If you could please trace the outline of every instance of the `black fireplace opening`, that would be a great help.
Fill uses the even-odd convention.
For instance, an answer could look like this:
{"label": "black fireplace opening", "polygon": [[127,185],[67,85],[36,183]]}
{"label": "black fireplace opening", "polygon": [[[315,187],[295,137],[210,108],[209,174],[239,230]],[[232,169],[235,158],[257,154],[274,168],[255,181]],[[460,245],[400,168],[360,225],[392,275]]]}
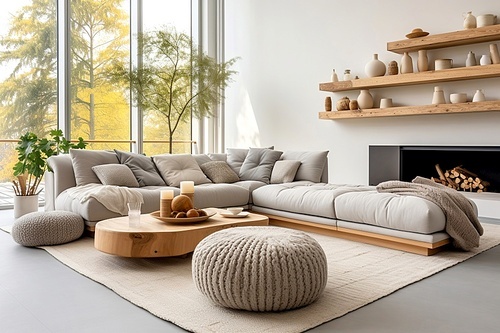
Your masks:
{"label": "black fireplace opening", "polygon": [[450,170],[456,167],[461,167],[475,174],[482,180],[489,182],[486,192],[500,192],[500,165],[498,161],[500,157],[500,146],[370,146],[369,153],[369,181],[371,185],[375,185],[382,181],[396,179],[411,182],[415,177],[419,176],[427,178],[440,178],[435,166],[438,165],[443,172]]}

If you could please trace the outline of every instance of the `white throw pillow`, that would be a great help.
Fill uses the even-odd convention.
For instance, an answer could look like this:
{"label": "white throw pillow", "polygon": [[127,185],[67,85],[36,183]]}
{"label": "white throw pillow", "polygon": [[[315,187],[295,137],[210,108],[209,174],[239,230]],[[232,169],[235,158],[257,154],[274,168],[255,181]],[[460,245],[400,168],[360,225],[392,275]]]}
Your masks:
{"label": "white throw pillow", "polygon": [[195,158],[190,154],[177,154],[173,155],[167,154],[169,155],[159,155],[153,156],[153,160],[162,177],[168,186],[172,186],[179,187],[181,181],[193,181],[195,185],[209,183],[211,182],[200,168]]}
{"label": "white throw pillow", "polygon": [[290,160],[278,160],[274,165],[271,175],[271,179],[270,183],[273,184],[286,183],[293,182],[298,169],[302,163],[300,161]]}

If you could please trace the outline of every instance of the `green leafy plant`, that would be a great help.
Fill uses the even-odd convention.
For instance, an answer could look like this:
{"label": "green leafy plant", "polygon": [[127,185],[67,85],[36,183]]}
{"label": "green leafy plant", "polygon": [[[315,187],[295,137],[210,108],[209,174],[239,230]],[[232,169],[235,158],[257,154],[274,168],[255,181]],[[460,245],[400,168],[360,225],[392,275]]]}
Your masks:
{"label": "green leafy plant", "polygon": [[38,189],[41,182],[46,171],[50,169],[47,163],[47,159],[51,156],[63,153],[68,153],[71,148],[76,149],[85,149],[87,143],[80,137],[77,143],[72,143],[63,136],[62,130],[50,130],[50,138],[40,138],[32,132],[28,132],[20,137],[16,147],[18,155],[18,161],[13,168],[15,177],[18,179],[13,181],[13,188],[17,196],[23,196],[36,195],[41,191]]}
{"label": "green leafy plant", "polygon": [[223,92],[236,72],[229,68],[237,61],[237,57],[225,62],[219,63],[213,58],[200,51],[188,34],[178,32],[173,28],[167,27],[161,30],[153,31],[139,35],[138,40],[143,56],[143,63],[137,68],[130,71],[128,66],[118,63],[114,67],[110,74],[111,78],[116,82],[131,84],[133,102],[145,113],[154,112],[165,120],[165,131],[169,141],[169,154],[173,151],[172,147],[174,135],[180,124],[189,122],[192,117],[196,118],[209,117],[215,115],[212,111],[224,97]]}

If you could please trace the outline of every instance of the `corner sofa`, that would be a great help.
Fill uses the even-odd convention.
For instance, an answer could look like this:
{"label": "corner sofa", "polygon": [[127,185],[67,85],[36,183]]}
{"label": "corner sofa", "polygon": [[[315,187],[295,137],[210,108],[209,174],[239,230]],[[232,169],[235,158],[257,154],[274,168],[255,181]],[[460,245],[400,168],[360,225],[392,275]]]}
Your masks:
{"label": "corner sofa", "polygon": [[[254,212],[267,215],[271,225],[294,228],[407,251],[425,255],[432,255],[450,243],[450,237],[445,231],[446,218],[443,212],[436,204],[423,198],[378,192],[373,186],[328,183],[328,151],[279,151],[267,148],[250,148],[246,149],[227,149],[227,153],[215,154],[189,154],[148,156],[115,150],[110,151],[71,150],[69,154],[50,157],[48,161],[51,171],[46,174],[45,184],[46,210],[62,210],[78,213],[86,222],[87,227],[90,231],[98,221],[126,214],[125,208],[106,204],[104,198],[115,198],[117,202],[128,200],[127,195],[137,195],[143,200],[142,213],[149,213],[159,210],[160,194],[161,189],[173,189],[176,196],[180,193],[179,184],[181,180],[193,180],[195,184],[194,204],[197,208],[243,206]],[[105,189],[101,197],[94,194]]]}

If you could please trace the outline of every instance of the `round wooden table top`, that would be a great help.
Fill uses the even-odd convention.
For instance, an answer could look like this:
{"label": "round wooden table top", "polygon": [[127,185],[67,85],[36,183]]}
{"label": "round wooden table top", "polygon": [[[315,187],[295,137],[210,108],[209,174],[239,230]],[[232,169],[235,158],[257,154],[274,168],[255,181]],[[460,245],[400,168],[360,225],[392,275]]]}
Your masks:
{"label": "round wooden table top", "polygon": [[94,244],[95,248],[106,253],[127,257],[153,257],[176,256],[192,252],[200,241],[211,233],[227,228],[241,226],[268,225],[269,221],[267,216],[251,213],[244,217],[224,217],[219,214],[227,211],[209,207],[208,212],[215,211],[216,215],[209,217],[206,221],[193,223],[182,223],[178,224],[160,221],[149,214],[141,214],[140,223],[138,227],[129,227],[128,216],[109,219],[96,223]]}

